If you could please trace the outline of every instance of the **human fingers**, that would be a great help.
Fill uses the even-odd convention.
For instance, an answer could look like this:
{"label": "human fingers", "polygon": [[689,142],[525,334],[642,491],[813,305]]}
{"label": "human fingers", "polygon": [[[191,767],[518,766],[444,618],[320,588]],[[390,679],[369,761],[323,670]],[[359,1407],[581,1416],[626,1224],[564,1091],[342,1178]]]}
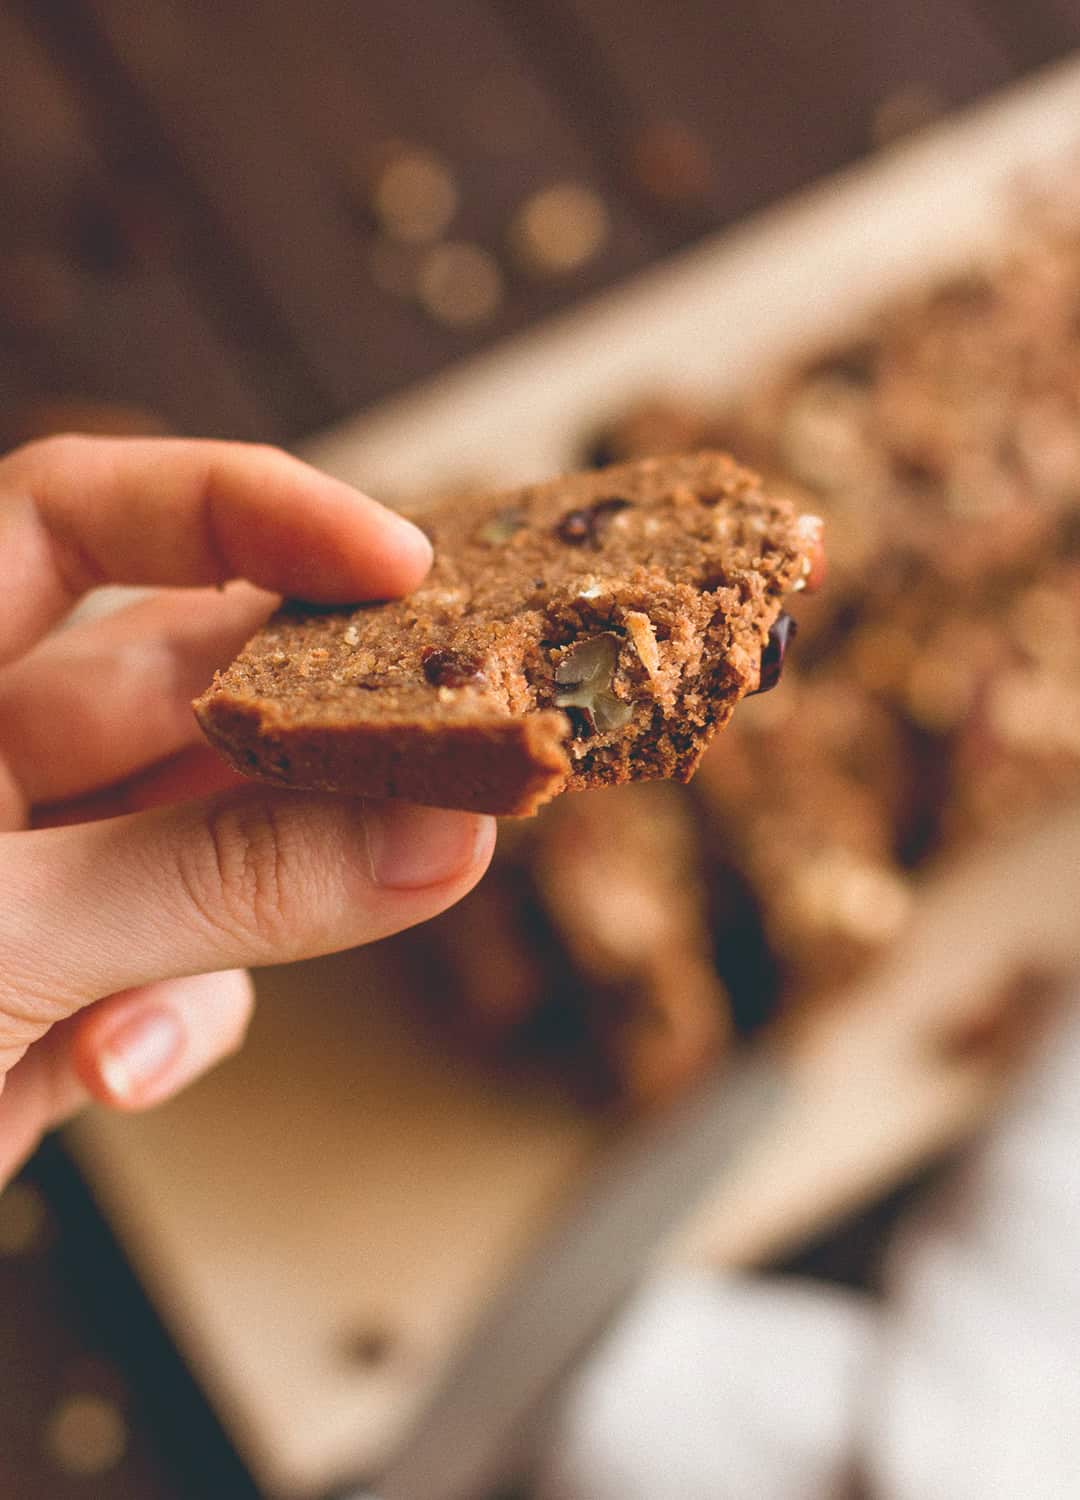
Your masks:
{"label": "human fingers", "polygon": [[186,586],[219,583],[239,576],[273,591],[329,603],[395,596],[418,584],[431,562],[430,544],[418,528],[355,490],[274,449],[243,444],[146,438],[139,439],[63,436],[37,441],[0,459],[0,572],[6,586],[0,657],[10,659],[42,635],[86,589],[106,581]]}
{"label": "human fingers", "polygon": [[28,803],[18,783],[0,755],[0,833],[18,829],[24,826],[29,813]]}
{"label": "human fingers", "polygon": [[206,744],[194,744],[120,782],[88,795],[34,808],[31,826],[38,828],[58,827],[110,818],[163,805],[206,796],[217,792],[249,786],[251,780],[237,772]]}
{"label": "human fingers", "polygon": [[0,1051],[31,1044],[56,1020],[111,992],[181,975],[302,958],[371,941],[433,916],[464,894],[482,874],[494,846],[494,823],[489,817],[397,803],[358,802],[324,795],[280,792],[253,786],[215,797],[94,823],[2,835],[0,844]]}
{"label": "human fingers", "polygon": [[21,658],[0,669],[0,754],[30,804],[62,802],[124,778],[202,738],[190,702],[205,687],[215,669],[229,661],[272,609],[277,597],[240,581],[223,590],[166,590],[101,618],[83,621],[53,634]]}
{"label": "human fingers", "polygon": [[0,1075],[0,1189],[32,1153],[45,1132],[61,1124],[86,1104],[89,1096],[71,1066],[68,1025],[62,1024],[55,1027],[33,1047],[5,1075]]}
{"label": "human fingers", "polygon": [[72,1018],[57,1024],[0,1081],[0,1187],[20,1167],[44,1134],[72,1117],[92,1098],[115,1109],[138,1110],[164,1102],[237,1049],[244,1036],[253,1008],[254,990],[250,975],[241,970],[161,982],[107,997]]}
{"label": "human fingers", "polygon": [[247,971],[239,969],[158,982],[109,996],[75,1016],[69,1026],[72,1071],[88,1094],[103,1104],[122,1110],[140,1110],[170,1098],[237,1049],[246,1033],[254,1005],[254,986]]}

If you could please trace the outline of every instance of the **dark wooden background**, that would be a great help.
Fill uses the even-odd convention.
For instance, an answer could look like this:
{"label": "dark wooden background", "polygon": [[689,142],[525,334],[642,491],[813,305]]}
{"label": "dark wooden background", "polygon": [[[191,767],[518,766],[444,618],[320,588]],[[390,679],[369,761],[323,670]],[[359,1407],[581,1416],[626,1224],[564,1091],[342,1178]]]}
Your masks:
{"label": "dark wooden background", "polygon": [[[638,269],[715,228],[1080,45],[1080,0],[768,0],[723,4],[713,0],[0,0],[0,445],[80,416],[63,402],[121,403],[138,409],[129,420],[184,432],[291,441]],[[0,1494],[7,1500],[239,1500],[253,1492],[56,1146],[47,1146],[0,1205]],[[454,213],[413,241],[379,197],[388,163],[404,161],[434,174]],[[888,1210],[812,1254],[796,1270],[865,1280]],[[546,221],[557,250],[522,256],[521,217],[568,183],[577,193]],[[595,227],[593,252],[558,270],[559,234],[579,230],[582,211]],[[452,275],[434,294],[423,280],[450,242]]]}
{"label": "dark wooden background", "polygon": [[[90,397],[139,405],[181,432],[288,440],[392,392],[549,311],[622,277],[713,228],[1080,44],[1080,0],[743,0],[442,0],[3,0],[0,12],[0,402],[10,430],[26,400]],[[457,194],[457,211],[438,237],[484,251],[500,286],[474,321],[459,325],[427,310],[409,288],[426,248],[399,244],[376,212],[380,163],[391,153],[432,152]],[[537,193],[568,182],[588,191],[606,214],[609,229],[594,254],[573,270],[522,266],[511,245],[515,218]]]}

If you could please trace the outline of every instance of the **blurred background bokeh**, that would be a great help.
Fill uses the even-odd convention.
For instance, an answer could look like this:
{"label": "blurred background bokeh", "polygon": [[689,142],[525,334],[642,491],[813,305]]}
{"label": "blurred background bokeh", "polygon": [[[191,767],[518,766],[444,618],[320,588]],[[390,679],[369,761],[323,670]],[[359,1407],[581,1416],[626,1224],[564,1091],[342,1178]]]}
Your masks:
{"label": "blurred background bokeh", "polygon": [[78,415],[50,405],[102,401],[140,409],[143,423],[193,433],[288,441],[384,396],[836,168],[874,151],[1078,44],[1080,15],[1073,0],[967,0],[909,5],[841,0],[725,6],[692,0],[677,7],[601,0],[483,0],[401,6],[282,0],[131,4],[116,0],[59,0],[43,6],[9,0],[0,9],[0,403],[6,441]]}
{"label": "blurred background bokeh", "polygon": [[[662,5],[652,0],[413,0],[406,5],[336,0],[0,0],[0,449],[59,429],[216,435],[292,444],[623,280],[823,176],[946,120],[953,111],[1080,47],[1080,0],[954,0]],[[588,1109],[649,1105],[687,1080],[737,1034],[821,1005],[904,931],[919,872],[1080,787],[1080,237],[1041,209],[1005,270],[966,273],[895,302],[845,340],[764,379],[738,401],[673,402],[660,390],[614,421],[579,414],[583,463],[711,442],[730,446],[833,522],[834,575],[826,598],[802,610],[799,650],[782,692],[757,701],[688,794],[646,788],[615,837],[600,800],[562,809],[507,838],[497,877],[399,957],[422,992],[433,969],[464,1044],[494,1058],[542,1052]],[[257,1494],[60,1147],[50,1142],[0,1202],[0,1490],[10,1500],[149,1499]],[[921,1187],[914,1181],[789,1258],[783,1271],[872,1289],[891,1227]],[[1008,1007],[993,996],[956,1046],[1011,1047]]]}

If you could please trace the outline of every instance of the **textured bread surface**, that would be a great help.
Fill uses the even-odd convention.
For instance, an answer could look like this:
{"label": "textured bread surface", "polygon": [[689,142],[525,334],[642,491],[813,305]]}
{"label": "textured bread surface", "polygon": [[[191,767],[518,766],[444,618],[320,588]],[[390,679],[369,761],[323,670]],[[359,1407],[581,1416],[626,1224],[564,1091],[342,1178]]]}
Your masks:
{"label": "textured bread surface", "polygon": [[275,615],[194,705],[204,731],[240,771],[271,782],[506,814],[527,814],[562,790],[657,778],[689,779],[714,732],[726,723],[739,699],[758,687],[762,654],[787,592],[802,585],[809,570],[807,536],[791,503],[766,497],[757,478],[720,453],[637,461],[492,496],[445,501],[418,516],[435,545],[435,565],[420,589],[404,600],[331,610],[291,602]]}

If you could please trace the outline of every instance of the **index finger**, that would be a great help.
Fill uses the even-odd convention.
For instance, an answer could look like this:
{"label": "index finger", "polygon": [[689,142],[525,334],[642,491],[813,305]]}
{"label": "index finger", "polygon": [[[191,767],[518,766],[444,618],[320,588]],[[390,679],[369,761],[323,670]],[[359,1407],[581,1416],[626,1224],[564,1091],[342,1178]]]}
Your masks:
{"label": "index finger", "polygon": [[415,587],[430,566],[431,546],[419,528],[346,485],[273,448],[225,442],[61,436],[35,442],[0,459],[0,576],[6,581],[0,621],[0,662],[25,649],[69,609],[81,593],[98,584],[204,585],[241,577],[276,592],[331,604],[394,596]]}

